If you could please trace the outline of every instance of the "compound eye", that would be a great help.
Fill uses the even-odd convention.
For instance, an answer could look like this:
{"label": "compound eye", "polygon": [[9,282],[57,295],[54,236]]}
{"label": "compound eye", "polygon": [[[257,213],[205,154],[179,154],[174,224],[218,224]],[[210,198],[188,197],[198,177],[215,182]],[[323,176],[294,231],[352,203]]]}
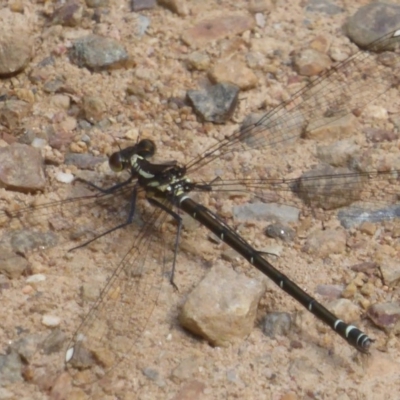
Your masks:
{"label": "compound eye", "polygon": [[119,172],[123,170],[124,169],[124,165],[122,156],[121,156],[120,152],[114,152],[109,158],[109,165],[113,172]]}
{"label": "compound eye", "polygon": [[137,145],[137,154],[138,154],[144,158],[147,158],[152,157],[155,153],[155,144],[152,140],[148,139],[142,139]]}

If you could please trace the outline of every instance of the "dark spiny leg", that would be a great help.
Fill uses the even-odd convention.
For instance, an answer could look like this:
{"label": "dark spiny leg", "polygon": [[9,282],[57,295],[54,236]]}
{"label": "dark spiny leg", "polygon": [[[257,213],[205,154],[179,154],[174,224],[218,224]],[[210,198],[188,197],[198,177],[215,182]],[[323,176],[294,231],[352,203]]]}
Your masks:
{"label": "dark spiny leg", "polygon": [[[70,249],[67,251],[73,251],[80,248],[84,247],[98,239],[112,232],[122,228],[132,223],[135,210],[137,194],[137,187],[136,185],[133,189],[131,197],[129,214],[127,220],[123,223],[102,233],[98,235],[92,239],[80,245]],[[126,180],[125,184],[128,182]],[[116,186],[120,185],[119,183],[118,185],[114,185]],[[110,190],[111,188],[107,189]]]}
{"label": "dark spiny leg", "polygon": [[104,194],[109,194],[125,186],[130,183],[133,179],[133,177],[132,176],[127,179],[127,180],[120,183],[114,185],[108,188],[102,188],[94,184],[93,183],[81,178],[76,178],[76,181],[78,181],[82,182],[91,187],[99,191]]}
{"label": "dark spiny leg", "polygon": [[148,201],[155,206],[160,208],[166,212],[170,215],[177,221],[178,225],[178,227],[175,240],[174,253],[173,264],[171,273],[170,282],[175,289],[178,290],[178,288],[174,281],[175,268],[178,249],[182,226],[182,219],[179,215],[163,204],[157,200],[152,198],[148,198]]}

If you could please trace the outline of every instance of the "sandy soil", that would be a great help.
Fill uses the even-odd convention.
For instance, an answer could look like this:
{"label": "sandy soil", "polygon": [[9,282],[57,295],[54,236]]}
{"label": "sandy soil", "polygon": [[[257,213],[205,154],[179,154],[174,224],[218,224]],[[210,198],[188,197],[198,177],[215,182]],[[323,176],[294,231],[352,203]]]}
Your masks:
{"label": "sandy soil", "polygon": [[[356,322],[377,341],[370,356],[362,356],[325,328],[286,295],[270,285],[260,307],[260,318],[265,311],[298,311],[297,326],[289,336],[270,339],[256,326],[250,336],[229,348],[214,348],[181,329],[177,319],[179,307],[210,266],[226,262],[219,257],[224,247],[208,241],[206,230],[197,229],[183,233],[183,250],[179,253],[176,280],[180,292],[175,291],[159,271],[158,279],[163,281],[160,293],[156,292],[154,302],[131,311],[149,318],[146,328],[113,381],[105,379],[93,388],[92,398],[101,399],[377,399],[397,399],[399,392],[400,343],[398,337],[389,336],[365,320]],[[88,153],[108,156],[116,147],[114,138],[136,140],[137,136],[154,138],[162,159],[189,160],[237,125],[231,123],[221,126],[199,122],[188,107],[178,108],[169,105],[170,98],[183,98],[186,90],[200,87],[206,81],[206,72],[189,71],[184,59],[194,50],[181,42],[180,36],[197,21],[231,12],[248,13],[248,1],[188,2],[189,16],[180,16],[161,7],[141,12],[151,20],[148,33],[140,38],[134,35],[135,14],[130,12],[128,1],[111,0],[107,22],[96,27],[97,33],[119,39],[127,49],[136,67],[93,74],[70,63],[65,51],[72,40],[92,31],[92,26],[66,27],[43,27],[36,16],[45,6],[40,2],[21,2],[35,37],[35,55],[26,71],[9,80],[1,81],[2,86],[30,89],[34,86],[28,75],[36,65],[51,54],[55,55],[55,62],[45,68],[49,76],[63,76],[78,104],[86,94],[105,101],[109,125],[90,131],[91,147]],[[10,286],[1,293],[1,343],[3,351],[14,341],[33,333],[47,335],[52,331],[42,325],[42,316],[48,314],[61,317],[60,327],[70,338],[89,306],[81,301],[81,285],[96,293],[102,287],[109,273],[133,243],[129,232],[120,232],[66,257],[61,256],[69,244],[30,257],[32,272],[45,274],[46,281],[29,286],[24,276],[10,281]],[[285,87],[289,77],[296,75],[289,60],[291,52],[303,48],[318,35],[326,36],[339,51],[350,54],[356,50],[342,32],[342,25],[365,1],[335,2],[346,11],[332,16],[306,12],[300,1],[281,0],[274,3],[266,17],[266,26],[203,48],[213,62],[232,51],[244,59],[247,47],[256,37],[278,42],[281,50],[269,58],[276,78],[261,70],[254,71],[258,78],[258,86],[241,94],[239,108],[234,118],[238,123],[251,111],[278,103],[299,86]],[[321,259],[302,252],[304,240],[300,237],[285,247],[275,264],[313,295],[318,284],[348,284],[355,276],[347,267],[371,259],[374,250],[350,248],[344,253]],[[84,393],[78,389],[67,392],[71,385],[69,376],[62,372],[65,347],[50,355],[35,354],[26,369],[23,380],[5,384],[0,398],[27,399],[85,399]],[[285,149],[286,159],[282,164],[279,149],[269,149],[255,169],[271,171],[273,175],[295,176],[315,163],[316,142],[309,140]],[[38,133],[46,121],[54,121],[52,94],[37,90],[30,123]],[[76,167],[59,164],[45,167],[50,184],[40,199],[58,199],[71,194],[72,189],[51,179],[59,171],[79,173]],[[274,242],[259,233],[265,225],[254,222],[238,226],[255,247],[263,249]],[[241,199],[217,197],[203,200],[230,218],[230,207]],[[260,279],[260,275],[238,259],[233,264],[238,271]],[[143,92],[138,101],[128,101],[126,93],[129,84]],[[111,173],[105,163],[85,175],[109,177]],[[251,155],[243,154],[237,161],[244,170],[252,161]],[[97,215],[103,226],[111,225],[110,216]],[[385,152],[398,151],[396,140],[385,147]],[[82,132],[78,128],[72,142],[81,143]],[[364,149],[383,150],[380,146],[363,143]],[[220,163],[207,171],[225,169]],[[179,365],[187,374],[175,372]],[[144,213],[149,212],[149,206],[143,203]],[[172,231],[173,225],[168,223],[165,230]],[[300,342],[302,346],[291,346],[294,341]],[[315,222],[315,229],[320,229],[320,222]],[[2,197],[15,195],[3,192]]]}

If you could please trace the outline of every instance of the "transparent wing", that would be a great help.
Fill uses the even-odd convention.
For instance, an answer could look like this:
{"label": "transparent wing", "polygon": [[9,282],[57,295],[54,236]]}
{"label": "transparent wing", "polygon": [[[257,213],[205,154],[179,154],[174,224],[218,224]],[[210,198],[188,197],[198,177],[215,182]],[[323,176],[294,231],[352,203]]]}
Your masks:
{"label": "transparent wing", "polygon": [[[82,307],[77,307],[75,303],[55,304],[60,287],[53,288],[55,293],[43,292],[36,306],[35,295],[30,302],[30,307],[42,307],[43,302],[49,304],[53,313],[59,314],[59,309],[75,310],[76,319],[67,321],[67,327],[79,325],[76,321],[85,316],[64,352],[67,365],[77,384],[89,383],[99,379],[129,356],[129,351],[136,343],[147,324],[157,300],[162,281],[164,268],[171,266],[165,260],[165,245],[160,236],[159,229],[169,214],[149,205],[149,210],[142,204],[136,209],[133,222],[125,228],[107,232],[127,221],[134,184],[128,185],[108,194],[93,192],[94,188],[78,182],[72,190],[71,197],[60,201],[45,202],[40,195],[32,196],[14,193],[11,199],[1,200],[0,224],[1,232],[0,245],[2,249],[1,259],[8,258],[10,262],[15,264],[17,258],[30,263],[41,262],[46,256],[46,264],[56,266],[57,270],[46,269],[47,279],[58,283],[65,281],[61,277],[74,275],[74,282],[79,282],[73,288],[61,286],[62,290],[73,290],[69,297],[77,298]],[[92,282],[79,279],[87,276],[94,281],[102,277],[98,286],[102,288],[100,295],[95,294],[93,300],[80,292],[84,285]],[[26,275],[31,275],[32,271],[26,271]],[[87,251],[92,257],[87,257]]]}
{"label": "transparent wing", "polygon": [[[82,245],[124,222],[128,217],[130,202],[130,195],[133,189],[132,185],[121,188],[117,191],[107,194],[102,193],[81,182],[77,182],[71,189],[68,198],[49,202],[49,197],[45,195],[38,195],[32,196],[15,193],[14,197],[0,200],[0,226],[4,232],[1,241],[3,249],[26,256],[34,250],[42,250],[55,246],[65,252]],[[101,242],[94,241],[92,248]],[[137,215],[136,222],[140,221],[141,216]]]}
{"label": "transparent wing", "polygon": [[397,202],[400,194],[399,177],[400,170],[387,171],[353,172],[345,168],[327,168],[336,174],[322,174],[320,170],[306,172],[301,177],[293,179],[246,179],[215,181],[211,186],[213,191],[249,194],[257,197],[267,202],[285,202],[291,205],[304,207],[303,203],[312,207],[316,207],[328,210],[346,206],[356,202],[362,204],[369,209],[380,207]]}
{"label": "transparent wing", "polygon": [[[154,209],[153,213],[144,226],[131,241],[132,245],[113,272],[100,294],[74,335],[67,348],[66,357],[66,366],[74,377],[77,384],[89,384],[107,374],[121,364],[124,360],[129,359],[132,347],[136,345],[144,330],[156,304],[160,290],[165,263],[162,257],[164,246],[157,233],[158,229],[168,215],[159,209]],[[78,372],[83,370],[92,368],[92,374]]]}
{"label": "transparent wing", "polygon": [[378,50],[382,52],[388,50],[393,50],[400,40],[397,29],[369,45],[366,51],[359,51],[350,57],[321,74],[296,93],[287,101],[282,103],[256,120],[243,123],[241,129],[236,131],[211,147],[204,153],[187,164],[187,170],[196,170],[216,159],[221,157],[233,151],[246,150],[245,144],[258,149],[264,147],[277,145],[287,141],[296,139],[325,125],[339,119],[352,112],[356,114],[366,105],[380,96],[393,87],[397,87],[398,83],[397,77],[400,65],[400,60],[398,48],[381,59],[371,52]]}

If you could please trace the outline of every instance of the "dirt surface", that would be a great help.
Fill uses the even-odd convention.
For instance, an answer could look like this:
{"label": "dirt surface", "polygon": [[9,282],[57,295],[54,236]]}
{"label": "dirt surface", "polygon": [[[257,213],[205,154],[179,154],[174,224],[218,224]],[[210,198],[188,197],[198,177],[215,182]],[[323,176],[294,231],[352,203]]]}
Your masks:
{"label": "dirt surface", "polygon": [[[112,174],[105,159],[111,152],[142,137],[150,137],[157,143],[159,159],[185,163],[234,130],[250,111],[262,112],[286,99],[307,81],[297,74],[292,59],[294,52],[306,48],[317,38],[319,43],[330,42],[330,54],[352,55],[358,48],[345,37],[343,23],[366,1],[335,2],[343,11],[332,15],[306,11],[306,1],[279,0],[269,5],[253,29],[213,42],[200,43],[197,50],[209,57],[211,65],[231,56],[245,64],[249,49],[262,48],[261,66],[251,68],[257,84],[241,92],[239,106],[231,122],[219,126],[199,121],[190,107],[182,105],[187,90],[200,88],[208,84],[207,71],[192,70],[187,59],[195,50],[189,29],[200,21],[232,14],[251,17],[249,1],[207,1],[183,3],[180,15],[160,6],[139,13],[151,21],[145,35],[138,35],[138,14],[131,12],[129,1],[111,0],[99,24],[87,16],[94,11],[89,11],[72,27],[50,23],[54,3],[22,1],[1,3],[3,10],[15,10],[33,39],[33,56],[25,70],[0,82],[2,93],[11,93],[30,102],[31,110],[15,128],[9,129],[1,147],[6,147],[13,137],[28,130],[47,142],[42,151],[47,161],[45,170],[48,183],[43,193],[33,196],[0,189],[9,207],[15,202],[47,202],[85,193],[77,186],[56,181],[57,174],[62,171],[93,180],[97,184],[110,185]],[[173,236],[174,224],[168,222],[150,245],[155,277],[141,283],[148,286],[148,303],[137,300],[137,308],[126,310],[146,324],[138,340],[131,347],[125,363],[90,388],[93,399],[397,399],[399,394],[400,342],[398,337],[384,332],[359,316],[372,302],[398,300],[398,289],[385,287],[377,276],[361,276],[377,290],[362,296],[357,289],[350,299],[357,307],[354,323],[376,340],[369,356],[362,356],[271,283],[259,307],[260,320],[266,311],[284,311],[296,315],[296,325],[288,336],[266,337],[258,325],[247,338],[227,348],[215,348],[184,331],[178,324],[179,307],[212,265],[224,263],[249,276],[264,279],[261,275],[239,259],[228,262],[220,257],[226,247],[208,240],[208,232],[194,225],[194,229],[185,229],[178,258],[176,277],[177,291],[169,284],[170,254],[163,261],[157,242]],[[53,249],[29,255],[29,275],[1,279],[0,343],[4,354],[16,342],[34,333],[42,339],[58,328],[70,339],[82,318],[116,266],[132,245],[132,233],[127,229],[104,238],[87,247],[66,255],[70,245],[66,240]],[[396,260],[400,250],[398,242],[387,235],[378,235],[389,227],[378,223],[372,231],[353,228],[346,231],[347,245],[343,251],[323,257],[304,251],[305,239],[313,232],[322,230],[321,221],[309,215],[293,226],[298,235],[291,243],[283,244],[260,234],[267,223],[263,221],[233,222],[240,233],[258,249],[265,249],[278,244],[284,247],[273,263],[314,296],[318,284],[346,286],[357,278],[350,266],[384,255]],[[62,371],[67,339],[58,350],[45,355],[26,344],[27,360],[11,378],[1,379],[0,399],[78,399],[89,398],[81,388],[73,386],[69,374]],[[207,166],[200,178],[238,171],[274,177],[296,177],[316,163],[317,139],[310,138],[255,154],[250,152]],[[73,64],[67,55],[74,39],[94,33],[118,40],[127,50],[130,61],[109,71],[91,71]],[[57,226],[61,212],[70,230],[80,225],[94,229],[113,225],[112,217],[123,212],[116,203],[109,214],[91,214],[91,205],[82,206],[82,216],[71,208],[44,211],[45,218]],[[365,153],[397,157],[399,140],[377,143],[366,140],[362,131],[366,115],[357,121],[354,141]],[[197,196],[232,223],[232,206],[248,201],[238,196]],[[75,165],[64,165],[64,155],[71,152],[105,158],[92,169],[82,171]],[[63,80],[63,94],[71,100],[68,108],[59,105],[66,99],[44,89],[46,81]],[[390,92],[381,105],[393,116],[397,100]],[[80,111],[95,108],[93,125],[83,124]],[[371,108],[372,126],[395,129],[386,119],[375,118]],[[49,130],[55,132],[62,146],[47,146]],[[45,327],[44,315],[59,318],[55,328]],[[141,218],[152,215],[152,208],[142,201]],[[26,280],[34,274],[44,274],[45,281],[31,283]],[[85,103],[89,97],[102,103],[100,110]],[[335,218],[323,222],[329,228],[339,227]],[[78,377],[85,383],[85,371]],[[9,11],[10,21],[16,12]],[[51,62],[42,64],[51,55]],[[138,296],[147,297],[142,290]]]}

